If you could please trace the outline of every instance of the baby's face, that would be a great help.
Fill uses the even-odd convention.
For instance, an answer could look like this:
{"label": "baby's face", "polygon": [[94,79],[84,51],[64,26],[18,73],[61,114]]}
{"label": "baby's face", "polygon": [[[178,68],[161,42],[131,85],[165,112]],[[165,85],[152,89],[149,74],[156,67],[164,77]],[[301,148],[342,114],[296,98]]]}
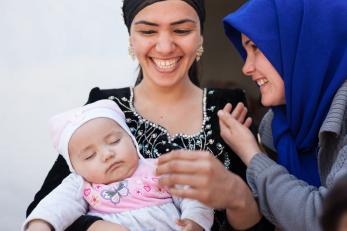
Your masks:
{"label": "baby's face", "polygon": [[138,165],[138,157],[136,148],[127,132],[122,129],[115,121],[107,118],[97,118],[92,120],[91,120],[79,127],[72,136],[69,143],[69,151],[71,163],[77,174],[81,175],[87,181],[92,183],[107,184],[112,182],[119,181],[131,176],[135,171]]}

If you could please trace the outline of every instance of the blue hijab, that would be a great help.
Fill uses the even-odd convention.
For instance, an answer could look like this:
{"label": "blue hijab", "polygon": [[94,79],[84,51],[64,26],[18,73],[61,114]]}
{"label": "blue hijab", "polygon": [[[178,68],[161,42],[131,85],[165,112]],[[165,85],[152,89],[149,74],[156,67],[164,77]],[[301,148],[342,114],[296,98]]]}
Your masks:
{"label": "blue hijab", "polygon": [[330,107],[333,97],[338,89],[346,79],[347,75],[347,0],[250,0],[235,12],[230,14],[223,19],[226,34],[245,59],[246,53],[242,47],[240,31],[248,36],[264,54],[276,69],[283,79],[285,86],[286,105],[272,107],[274,114],[272,129],[274,144],[278,153],[278,163],[286,167],[290,173],[312,185],[319,186],[320,182],[317,159],[318,149],[318,133]]}

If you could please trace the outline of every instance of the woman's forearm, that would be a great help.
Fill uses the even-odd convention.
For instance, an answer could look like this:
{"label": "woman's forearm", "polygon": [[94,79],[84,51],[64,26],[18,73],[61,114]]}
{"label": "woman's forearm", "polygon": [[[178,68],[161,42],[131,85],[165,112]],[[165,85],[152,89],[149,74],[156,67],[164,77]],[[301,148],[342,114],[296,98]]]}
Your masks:
{"label": "woman's forearm", "polygon": [[255,225],[261,220],[262,216],[260,212],[257,204],[249,188],[243,180],[239,177],[233,177],[232,183],[229,186],[228,190],[230,198],[227,208],[227,216],[229,224],[234,228],[238,230],[244,230],[249,228]]}

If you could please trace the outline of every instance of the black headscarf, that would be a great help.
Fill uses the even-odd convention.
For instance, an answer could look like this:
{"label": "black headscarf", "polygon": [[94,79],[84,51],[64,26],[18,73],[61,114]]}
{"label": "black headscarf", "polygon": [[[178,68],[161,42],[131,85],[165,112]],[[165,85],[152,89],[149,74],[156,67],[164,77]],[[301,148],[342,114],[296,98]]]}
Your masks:
{"label": "black headscarf", "polygon": [[[166,1],[164,0],[124,0],[122,9],[123,11],[123,15],[124,21],[128,29],[129,34],[130,32],[130,28],[133,20],[136,15],[144,8],[154,3],[162,1]],[[187,3],[194,8],[198,15],[200,20],[201,34],[203,31],[203,27],[206,15],[205,11],[204,0],[181,0]]]}

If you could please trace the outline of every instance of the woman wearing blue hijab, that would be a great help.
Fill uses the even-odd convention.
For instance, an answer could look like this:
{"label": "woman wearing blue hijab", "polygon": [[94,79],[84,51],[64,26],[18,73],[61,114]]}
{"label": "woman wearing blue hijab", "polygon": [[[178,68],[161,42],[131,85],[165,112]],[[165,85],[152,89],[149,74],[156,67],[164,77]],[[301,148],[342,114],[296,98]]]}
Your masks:
{"label": "woman wearing blue hijab", "polygon": [[247,180],[254,194],[258,199],[262,213],[275,224],[285,230],[320,230],[319,221],[322,201],[326,193],[340,175],[347,172],[347,20],[347,0],[250,0],[235,12],[224,18],[225,32],[246,61],[242,71],[259,85],[262,105],[272,107],[262,120],[259,131],[262,144],[277,153],[276,162],[272,161],[266,154],[262,153],[248,128],[249,120],[245,122],[236,119],[227,113],[230,109],[219,112],[221,130],[222,136],[247,165]]}

